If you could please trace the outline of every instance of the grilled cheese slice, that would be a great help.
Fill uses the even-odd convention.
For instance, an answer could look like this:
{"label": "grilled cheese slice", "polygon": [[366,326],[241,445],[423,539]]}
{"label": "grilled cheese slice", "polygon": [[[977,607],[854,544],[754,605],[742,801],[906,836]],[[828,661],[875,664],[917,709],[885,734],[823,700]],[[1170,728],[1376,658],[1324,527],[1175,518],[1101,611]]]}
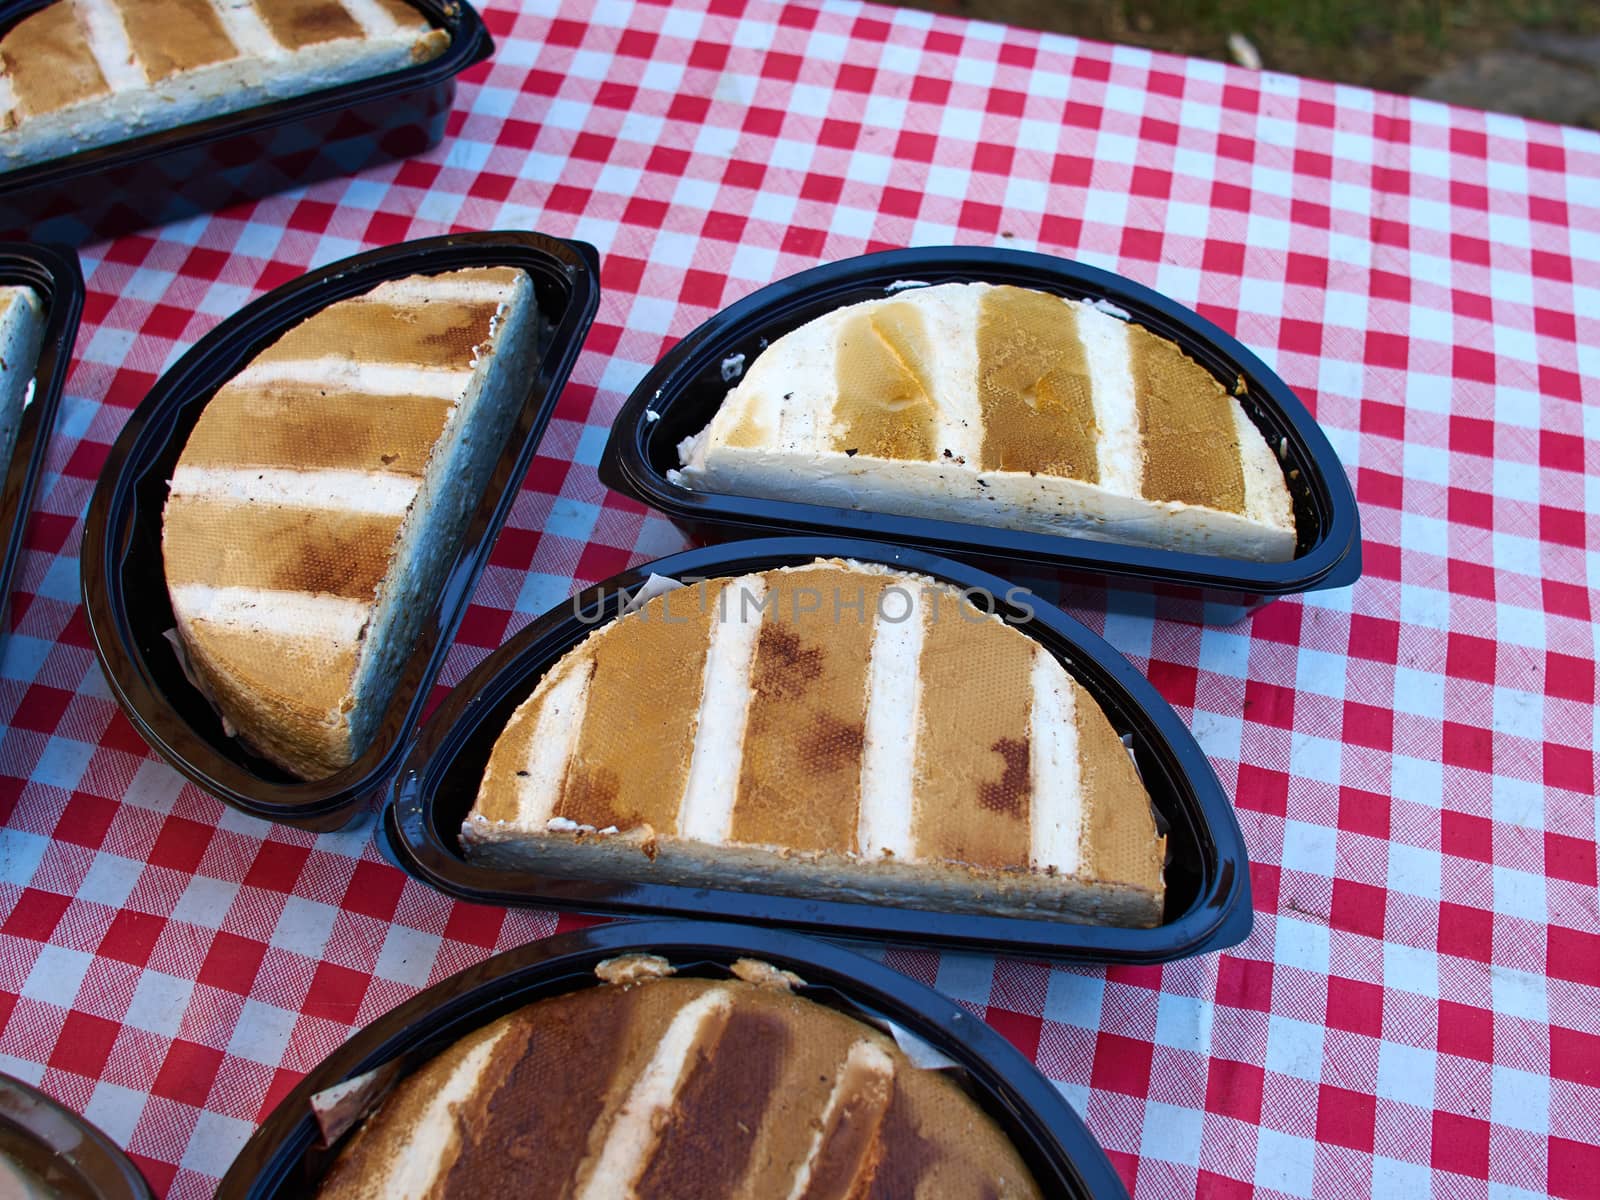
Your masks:
{"label": "grilled cheese slice", "polygon": [[0,287],[0,476],[9,464],[24,411],[31,399],[35,369],[42,342],[44,322],[44,308],[36,293],[27,286]]}
{"label": "grilled cheese slice", "polygon": [[665,593],[593,633],[545,674],[499,735],[461,837],[468,859],[512,869],[859,899],[907,906],[1146,926],[1162,919],[1164,845],[1135,767],[1100,706],[1040,644],[931,579],[840,560],[820,560],[808,566],[703,582]]}
{"label": "grilled cheese slice", "polygon": [[0,38],[0,171],[15,169],[68,154],[386,73],[439,56],[451,38],[403,0],[57,0],[13,24]]}
{"label": "grilled cheese slice", "polygon": [[993,1119],[943,1073],[916,1067],[888,1036],[867,1024],[773,985],[745,981],[649,977],[636,982],[594,986],[536,1002],[470,1034],[403,1080],[348,1144],[321,1185],[320,1200],[395,1200],[532,1194],[581,1200],[714,1196],[737,1200],[836,1200],[877,1197],[1021,1200],[1041,1195],[1018,1152]]}
{"label": "grilled cheese slice", "polygon": [[759,356],[704,430],[679,444],[680,469],[669,477],[694,490],[892,513],[1264,561],[1292,559],[1297,539],[1290,497],[1279,462],[1234,395],[1174,344],[1090,305],[1018,287],[972,283],[921,287],[835,310],[781,337]]}
{"label": "grilled cheese slice", "polygon": [[386,282],[358,297],[335,302],[279,337],[209,400],[176,465],[163,517],[164,574],[191,675],[236,734],[261,754],[302,778],[323,778],[352,762],[369,745],[421,627],[520,407],[537,352],[539,319],[529,276],[514,268],[476,268]]}

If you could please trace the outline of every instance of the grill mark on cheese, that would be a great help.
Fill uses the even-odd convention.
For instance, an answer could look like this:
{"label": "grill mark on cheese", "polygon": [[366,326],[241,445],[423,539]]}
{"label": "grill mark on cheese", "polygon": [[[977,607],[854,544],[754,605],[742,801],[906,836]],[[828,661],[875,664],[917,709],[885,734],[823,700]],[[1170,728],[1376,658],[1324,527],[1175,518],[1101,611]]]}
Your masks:
{"label": "grill mark on cheese", "polygon": [[1142,494],[1152,500],[1200,505],[1231,513],[1245,512],[1244,481],[1232,400],[1215,378],[1174,344],[1137,327],[1129,327],[1128,338],[1145,459]]}
{"label": "grill mark on cheese", "polygon": [[196,466],[250,467],[261,466],[289,469],[346,468],[420,477],[452,409],[448,401],[426,396],[391,396],[327,391],[305,384],[285,384],[274,388],[225,386],[207,405],[184,450],[184,463]]}
{"label": "grill mark on cheese", "polygon": [[1128,796],[1143,794],[1143,786],[1124,746],[1101,708],[1074,683],[1076,705],[1074,710],[1084,810],[1080,872],[1093,879],[1126,883],[1149,891],[1161,886],[1162,852],[1148,804],[1128,803]]}
{"label": "grill mark on cheese", "polygon": [[[707,1180],[721,1180],[730,1188],[746,1175],[758,1132],[772,1102],[792,1043],[789,1025],[772,1013],[748,1006],[734,1009],[713,1044],[701,1043],[694,1065],[678,1089],[652,1157],[638,1181],[639,1192],[656,1200],[703,1200]],[[717,1052],[726,1044],[728,1053]]]}
{"label": "grill mark on cheese", "polygon": [[242,506],[182,495],[170,497],[166,513],[166,571],[170,587],[198,581],[223,586],[329,595],[370,602],[386,570],[400,517],[351,514],[319,509],[275,509],[260,505]]}
{"label": "grill mark on cheese", "polygon": [[212,4],[207,0],[117,0],[131,46],[150,81],[157,81],[187,70],[213,63],[228,61],[238,57],[239,51],[225,31]]}
{"label": "grill mark on cheese", "polygon": [[717,595],[708,589],[682,589],[652,598],[641,610],[608,627],[597,641],[583,722],[553,815],[601,829],[614,825],[623,831],[645,824],[666,835],[678,830],[679,807],[694,750],[710,632],[717,616]]}
{"label": "grill mark on cheese", "polygon": [[497,1051],[496,1059],[511,1058],[513,1062],[496,1089],[469,1110],[472,1147],[442,1174],[440,1194],[487,1197],[521,1194],[558,1194],[585,1154],[592,1131],[639,1036],[660,1036],[660,1005],[642,1005],[622,988],[599,988],[590,993],[571,993],[544,1001],[538,1022],[527,1009],[512,1016],[516,1039]]}
{"label": "grill mark on cheese", "polygon": [[[191,660],[204,664],[227,663],[226,673],[210,672],[212,688],[225,711],[237,711],[242,700],[278,715],[280,727],[290,721],[320,732],[318,752],[327,761],[334,752],[331,722],[347,699],[356,659],[356,641],[319,640],[314,633],[269,633],[245,625],[231,626],[202,619],[191,621],[186,635]],[[252,741],[269,749],[279,749],[269,730],[252,734]]]}
{"label": "grill mark on cheese", "polygon": [[751,670],[752,695],[730,840],[737,843],[786,846],[799,851],[855,852],[864,729],[865,680],[881,579],[828,569],[775,575],[768,587],[769,606],[760,631]]}
{"label": "grill mark on cheese", "polygon": [[0,57],[11,80],[18,108],[29,115],[52,112],[91,98],[109,94],[110,89],[88,41],[88,35],[71,0],[60,0],[18,22],[0,42]]}
{"label": "grill mark on cheese", "polygon": [[[917,859],[946,860],[993,868],[1025,866],[1030,854],[1030,784],[1028,766],[1033,642],[995,619],[975,619],[979,611],[960,597],[941,590],[929,599],[929,625],[920,660],[922,683],[921,728],[917,738],[914,829]],[[959,637],[940,632],[946,621],[959,629]]]}
{"label": "grill mark on cheese", "polygon": [[[872,1169],[870,1185],[864,1192],[865,1200],[897,1200],[918,1195],[926,1177],[934,1174],[947,1153],[938,1138],[925,1136],[918,1120],[917,1106],[897,1076],[879,1132],[882,1149]],[[930,1191],[935,1195],[962,1194],[940,1188]]]}
{"label": "grill mark on cheese", "polygon": [[798,1173],[788,1200],[848,1200],[858,1194],[859,1181],[871,1178],[884,1149],[880,1133],[894,1089],[895,1061],[880,1047],[864,1039],[853,1044],[837,1073],[834,1087],[818,1123],[812,1151]]}
{"label": "grill mark on cheese", "polygon": [[984,291],[979,302],[977,337],[979,403],[984,429],[980,469],[1061,475],[1091,483],[1099,482],[1098,439],[1091,379],[1084,349],[1077,335],[1075,311],[1057,297],[1006,285]]}
{"label": "grill mark on cheese", "polygon": [[458,303],[387,304],[368,300],[345,310],[326,309],[321,319],[298,324],[255,357],[256,365],[333,358],[403,369],[408,365],[428,366],[442,361],[465,364],[472,359],[476,347],[488,340],[491,321],[498,311],[496,302]]}
{"label": "grill mark on cheese", "polygon": [[[617,1197],[734,1196],[760,1200],[864,1200],[868,1196],[1038,1196],[1038,1189],[1006,1136],[947,1077],[912,1067],[885,1036],[854,1019],[792,995],[736,981],[674,978],[591,987],[536,1002],[464,1038],[405,1079],[349,1143],[319,1193],[323,1200],[385,1200],[396,1195]],[[494,1048],[463,1074],[459,1063],[490,1038]]]}
{"label": "grill mark on cheese", "polygon": [[848,315],[838,333],[833,449],[881,458],[931,460],[935,455],[938,409],[933,392],[933,353],[921,311],[910,303],[892,302]]}
{"label": "grill mark on cheese", "polygon": [[[400,1088],[381,1105],[384,1121],[367,1120],[326,1176],[317,1195],[326,1200],[425,1200],[438,1178],[473,1160],[477,1151],[463,1155],[462,1136],[467,1126],[459,1118],[472,1101],[474,1089],[499,1056],[524,1048],[527,1040],[508,1018],[473,1032],[441,1053],[425,1068],[437,1084],[429,1089]],[[412,1127],[443,1132],[443,1146],[429,1147],[426,1153],[407,1136]]]}
{"label": "grill mark on cheese", "polygon": [[540,685],[531,701],[519,708],[502,739],[506,748],[492,755],[478,806],[486,820],[519,820],[542,827],[553,814],[571,758],[587,712],[589,685],[593,675],[592,663],[561,664]]}
{"label": "grill mark on cheese", "polygon": [[670,1109],[676,1099],[685,1076],[704,1046],[713,1045],[729,1021],[733,998],[726,987],[707,990],[678,1010],[610,1125],[596,1162],[577,1194],[580,1200],[592,1200],[633,1194],[633,1188],[659,1142]]}
{"label": "grill mark on cheese", "polygon": [[258,7],[266,24],[277,41],[288,49],[295,50],[340,39],[363,36],[361,27],[337,0],[260,0]]}

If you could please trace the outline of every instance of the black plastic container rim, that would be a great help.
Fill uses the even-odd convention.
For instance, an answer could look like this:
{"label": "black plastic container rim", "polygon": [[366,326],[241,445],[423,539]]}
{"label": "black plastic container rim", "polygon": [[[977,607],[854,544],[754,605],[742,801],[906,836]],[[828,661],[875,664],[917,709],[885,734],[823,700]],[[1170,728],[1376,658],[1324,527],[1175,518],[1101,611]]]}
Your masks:
{"label": "black plastic container rim", "polygon": [[424,1046],[413,1067],[472,1030],[541,997],[596,985],[593,968],[605,959],[632,953],[658,954],[679,968],[729,965],[740,957],[753,957],[799,974],[808,986],[799,992],[832,993],[858,1010],[890,1019],[945,1053],[965,1070],[981,1102],[1015,1143],[1047,1196],[1115,1200],[1128,1195],[1106,1155],[1069,1103],[1026,1057],[993,1028],[931,988],[851,950],[793,933],[703,921],[625,921],[566,933],[502,953],[429,988],[364,1028],[320,1063],[277,1106],[243,1148],[219,1186],[218,1200],[264,1200],[284,1187],[316,1136],[309,1097]]}
{"label": "black plastic container rim", "polygon": [[0,1074],[0,1126],[11,1125],[67,1161],[83,1182],[92,1189],[94,1200],[149,1200],[151,1194],[147,1182],[126,1155],[102,1131],[69,1108],[38,1089],[12,1077]]}
{"label": "black plastic container rim", "polygon": [[[370,101],[439,85],[489,57],[495,45],[479,13],[467,0],[406,0],[435,26],[451,32],[451,44],[434,59],[382,74],[246,108],[0,173],[0,202],[10,193],[101,174],[132,163],[146,161],[175,150],[186,150],[221,140],[303,120]],[[6,6],[0,17],[0,33],[24,17],[57,1],[53,0],[26,0]]]}
{"label": "black plastic container rim", "polygon": [[[352,807],[380,785],[404,752],[407,732],[415,726],[500,529],[517,495],[598,307],[598,255],[592,246],[532,232],[492,231],[444,235],[376,249],[318,268],[256,299],[203,335],[157,382],[129,418],[106,459],[87,513],[81,553],[82,596],[97,655],[121,706],[144,738],[187,778],[241,811],[277,821],[310,821]],[[208,745],[164,697],[130,635],[127,606],[137,598],[123,594],[121,575],[129,534],[125,518],[136,487],[171,443],[171,420],[202,396],[207,398],[244,364],[262,342],[312,312],[389,279],[472,266],[512,265],[536,257],[570,285],[569,297],[533,379],[520,415],[433,607],[435,624],[426,626],[401,672],[410,673],[427,656],[397,732],[387,744],[374,744],[349,767],[321,781],[266,782]],[[173,741],[204,745],[204,765],[192,761]],[[320,297],[304,314],[298,311],[307,295]],[[530,425],[524,438],[516,440],[523,421]],[[498,493],[493,483],[505,473]]]}
{"label": "black plastic container rim", "polygon": [[0,498],[0,523],[6,540],[0,560],[0,612],[5,612],[12,577],[21,555],[32,499],[43,469],[67,375],[84,302],[85,286],[78,258],[72,250],[52,245],[0,243],[0,285],[28,285],[38,294],[46,314],[39,355],[33,368],[34,394],[21,419],[9,463],[0,463],[4,473],[4,486]]}
{"label": "black plastic container rim", "polygon": [[[1278,375],[1236,339],[1199,314],[1148,287],[1111,272],[1043,253],[986,247],[954,246],[888,250],[827,263],[769,284],[717,313],[678,342],[639,383],[620,409],[602,458],[601,477],[611,486],[668,515],[686,520],[739,524],[754,532],[818,532],[877,538],[959,553],[1179,584],[1274,595],[1347,585],[1360,575],[1359,515],[1345,470],[1316,420]],[[1266,401],[1284,417],[1283,435],[1324,517],[1315,544],[1288,563],[1263,563],[926,518],[698,491],[674,483],[652,464],[649,449],[656,423],[646,412],[667,410],[690,382],[719,365],[735,340],[785,323],[795,312],[824,304],[834,307],[886,294],[884,288],[903,282],[983,281],[1046,289],[1076,298],[1100,298],[1127,310],[1136,323],[1185,346],[1205,345],[1245,379],[1250,398]]]}
{"label": "black plastic container rim", "polygon": [[634,917],[702,915],[723,920],[796,928],[822,936],[927,945],[985,953],[1011,953],[1063,961],[1157,963],[1232,946],[1248,936],[1253,922],[1247,854],[1234,810],[1206,756],[1173,709],[1118,651],[1060,610],[1041,601],[1024,628],[1051,651],[1053,641],[1071,650],[1071,672],[1104,707],[1109,697],[1148,722],[1139,747],[1155,756],[1167,778],[1184,782],[1192,797],[1195,839],[1203,856],[1200,890],[1183,914],[1149,930],[1039,919],[969,914],[658,883],[638,884],[550,877],[470,864],[438,835],[433,809],[438,783],[484,719],[512,696],[524,698],[544,671],[600,622],[588,620],[653,574],[674,578],[738,575],[832,556],[879,564],[940,579],[1001,600],[1022,590],[974,567],[913,549],[844,538],[799,536],[729,542],[680,553],[624,572],[539,617],[479,664],[442,702],[412,741],[384,813],[383,830],[402,868],[436,889],[473,903],[547,907]]}

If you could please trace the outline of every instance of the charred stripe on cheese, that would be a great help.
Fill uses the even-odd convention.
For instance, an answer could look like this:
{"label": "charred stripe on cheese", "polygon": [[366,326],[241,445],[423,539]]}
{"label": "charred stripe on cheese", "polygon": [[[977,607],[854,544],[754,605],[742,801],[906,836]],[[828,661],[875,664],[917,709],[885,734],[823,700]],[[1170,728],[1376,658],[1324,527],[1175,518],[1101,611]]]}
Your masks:
{"label": "charred stripe on cheese", "polygon": [[13,82],[15,102],[28,113],[47,113],[66,108],[87,97],[105,96],[111,90],[88,39],[88,32],[71,1],[52,4],[21,21],[6,34],[0,54],[7,75]]}
{"label": "charred stripe on cheese", "polygon": [[982,292],[977,322],[978,386],[984,426],[981,469],[1045,473],[1067,476],[1094,484],[1099,478],[1096,416],[1087,358],[1077,332],[1076,311],[1053,296],[1007,285]]}
{"label": "charred stripe on cheese", "polygon": [[577,1193],[578,1200],[599,1200],[632,1194],[632,1189],[645,1168],[667,1123],[667,1116],[698,1047],[715,1040],[726,1023],[733,1001],[726,989],[709,990],[683,1006],[674,1017],[610,1127],[597,1159]]}
{"label": "charred stripe on cheese", "polygon": [[894,1059],[880,1046],[862,1039],[851,1046],[816,1126],[810,1150],[798,1169],[787,1200],[830,1200],[857,1195],[862,1176],[871,1177],[872,1157],[893,1092],[895,1070]]}
{"label": "charred stripe on cheese", "polygon": [[[665,834],[677,830],[680,803],[697,743],[701,690],[706,682],[707,646],[716,623],[716,609],[707,593],[685,588],[656,597],[627,620],[656,626],[649,641],[607,638],[596,642],[582,728],[563,778],[554,816],[599,829],[648,825]],[[616,717],[625,710],[632,714],[625,723]]]}
{"label": "charred stripe on cheese", "polygon": [[[782,1105],[778,1090],[793,1039],[789,1025],[775,1013],[735,1006],[716,1035],[716,1043],[690,1065],[666,1111],[655,1147],[637,1178],[638,1195],[666,1200],[703,1197],[707,1180],[723,1181],[729,1187],[747,1175],[759,1131],[770,1109]],[[724,1044],[730,1052],[718,1052]]]}
{"label": "charred stripe on cheese", "polygon": [[1128,332],[1145,458],[1142,493],[1147,499],[1203,506],[1232,514],[1246,511],[1238,429],[1234,419],[1235,401],[1211,375],[1199,371],[1175,344],[1134,326]]}
{"label": "charred stripe on cheese", "polygon": [[[1031,852],[1031,683],[1035,642],[984,614],[956,594],[941,589],[930,596],[929,623],[920,662],[922,696],[915,773],[917,858],[960,862],[982,867],[1000,868],[1027,865]],[[944,623],[960,626],[963,637],[939,636],[937,628]]]}
{"label": "charred stripe on cheese", "polygon": [[270,5],[263,6],[263,18],[275,38],[288,49],[296,50],[343,38],[354,38],[362,35],[362,28],[338,0],[274,0]]}
{"label": "charred stripe on cheese", "polygon": [[751,671],[767,599],[767,583],[762,575],[743,576],[723,592],[723,610],[711,624],[694,750],[675,830],[685,838],[720,844],[726,841],[732,824],[745,730],[752,698]]}
{"label": "charred stripe on cheese", "polygon": [[864,738],[866,675],[882,577],[863,575],[853,581],[827,569],[789,572],[773,576],[767,589],[765,611],[750,668],[751,697],[729,840],[739,844],[782,845],[798,851],[839,850],[855,852]]}
{"label": "charred stripe on cheese", "polygon": [[[418,475],[338,469],[299,470],[254,466],[234,468],[179,465],[174,472],[170,492],[173,497],[194,497],[239,505],[268,506],[329,510],[335,513],[399,517],[405,513],[418,492]],[[254,514],[240,513],[247,520]]]}
{"label": "charred stripe on cheese", "polygon": [[[420,477],[452,410],[452,402],[435,397],[376,395],[328,390],[321,385],[278,385],[254,388],[229,385],[218,391],[206,407],[223,419],[198,423],[184,451],[185,462],[197,467],[276,467],[296,470],[346,468]],[[327,436],[329,427],[341,431],[337,439]]]}
{"label": "charred stripe on cheese", "polygon": [[117,0],[123,26],[134,55],[151,81],[159,81],[188,70],[237,58],[240,50],[229,37],[211,0]]}
{"label": "charred stripe on cheese", "polygon": [[940,413],[934,395],[933,351],[921,311],[903,301],[849,314],[838,333],[833,449],[876,457],[933,460]]}
{"label": "charred stripe on cheese", "polygon": [[461,1153],[461,1132],[454,1114],[473,1097],[499,1043],[505,1040],[510,1026],[498,1023],[488,1035],[479,1039],[432,1092],[417,1119],[417,1127],[424,1135],[408,1147],[406,1153],[393,1154],[382,1164],[390,1172],[376,1193],[398,1200],[424,1200],[429,1197],[440,1174]]}
{"label": "charred stripe on cheese", "polygon": [[166,539],[165,565],[168,584],[195,582],[342,597],[371,604],[389,561],[402,516],[261,504],[239,505],[200,496],[170,497],[164,520]]}
{"label": "charred stripe on cheese", "polygon": [[[291,329],[257,356],[253,364],[259,368],[272,364],[300,361],[318,362],[329,358],[381,365],[398,370],[435,363],[442,357],[451,361],[467,361],[477,346],[487,341],[499,309],[498,296],[472,302],[410,301],[395,302],[379,301],[368,294],[342,314],[343,319],[304,323]],[[503,292],[503,286],[489,290]]]}
{"label": "charred stripe on cheese", "polygon": [[926,628],[926,613],[919,588],[900,585],[881,595],[883,601],[875,615],[868,675],[865,738],[861,768],[861,797],[857,840],[861,856],[871,859],[887,856],[908,859],[914,856],[913,806],[904,801],[914,793],[914,776],[923,682],[919,665]]}

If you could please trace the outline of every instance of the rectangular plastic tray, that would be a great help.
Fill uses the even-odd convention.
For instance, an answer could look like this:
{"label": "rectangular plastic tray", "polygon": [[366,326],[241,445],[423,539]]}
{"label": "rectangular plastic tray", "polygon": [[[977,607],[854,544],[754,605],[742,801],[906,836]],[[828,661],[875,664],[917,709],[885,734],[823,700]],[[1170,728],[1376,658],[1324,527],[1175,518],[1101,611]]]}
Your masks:
{"label": "rectangular plastic tray", "polygon": [[[214,328],[165,374],[136,409],[113,446],[90,504],[82,547],[82,589],[92,640],[113,692],[142,736],[186,777],[233,806],[254,815],[318,830],[342,827],[362,800],[377,791],[398,762],[405,737],[415,725],[500,528],[520,487],[598,306],[597,258],[593,247],[521,231],[447,235],[383,248],[326,266],[262,296]],[[524,402],[484,492],[371,745],[352,765],[325,780],[298,781],[226,736],[216,712],[186,677],[164,633],[175,627],[165,582],[161,545],[161,515],[174,465],[210,396],[281,333],[334,301],[362,293],[387,279],[489,264],[519,267],[532,276],[537,304],[553,332],[536,373],[527,380]]]}
{"label": "rectangular plastic tray", "polygon": [[[0,235],[80,244],[186,218],[334,176],[348,175],[374,164],[420,153],[442,140],[458,73],[489,57],[494,45],[479,14],[464,0],[410,0],[435,26],[450,31],[452,44],[436,59],[382,75],[143,135],[0,174]],[[53,0],[29,0],[8,7],[0,22],[1,30]]]}
{"label": "rectangular plastic tray", "polygon": [[[1277,596],[1353,583],[1361,571],[1359,513],[1345,472],[1318,424],[1283,381],[1244,346],[1203,317],[1146,287],[1109,272],[1048,255],[981,247],[938,247],[888,251],[829,263],[769,285],[723,310],[686,336],[641,381],[619,411],[599,469],[606,485],[665,513],[692,536],[709,540],[763,533],[821,533],[871,538],[937,550],[1029,582],[1054,601],[1081,602],[1084,587],[1161,594],[1174,615],[1222,624]],[[932,284],[972,280],[1011,285],[1115,304],[1134,322],[1172,341],[1229,387],[1244,382],[1240,403],[1281,457],[1300,537],[1296,558],[1286,563],[1261,563],[935,519],[692,490],[669,479],[681,440],[705,428],[732,386],[723,373],[729,359],[751,364],[772,341],[839,306],[883,297],[911,281]],[[1113,606],[1128,598],[1112,594]]]}
{"label": "rectangular plastic tray", "polygon": [[1252,923],[1248,862],[1232,806],[1194,737],[1156,690],[1116,650],[1052,606],[1035,603],[1033,614],[1014,626],[1061,659],[1106,712],[1115,730],[1130,736],[1139,771],[1169,832],[1165,919],[1153,929],[1129,929],[1045,919],[965,914],[823,898],[799,898],[752,891],[542,875],[469,863],[460,850],[459,830],[476,796],[492,746],[514,710],[562,655],[622,608],[623,597],[653,573],[675,578],[733,576],[830,557],[843,557],[930,576],[996,599],[998,611],[1023,618],[1019,597],[1009,582],[925,552],[834,537],[794,537],[735,542],[670,557],[620,575],[540,617],[482,662],[440,705],[410,746],[384,817],[384,831],[402,867],[439,890],[478,903],[570,909],[621,915],[703,916],[795,928],[834,936],[1086,961],[1153,963],[1233,945],[1248,935]]}

